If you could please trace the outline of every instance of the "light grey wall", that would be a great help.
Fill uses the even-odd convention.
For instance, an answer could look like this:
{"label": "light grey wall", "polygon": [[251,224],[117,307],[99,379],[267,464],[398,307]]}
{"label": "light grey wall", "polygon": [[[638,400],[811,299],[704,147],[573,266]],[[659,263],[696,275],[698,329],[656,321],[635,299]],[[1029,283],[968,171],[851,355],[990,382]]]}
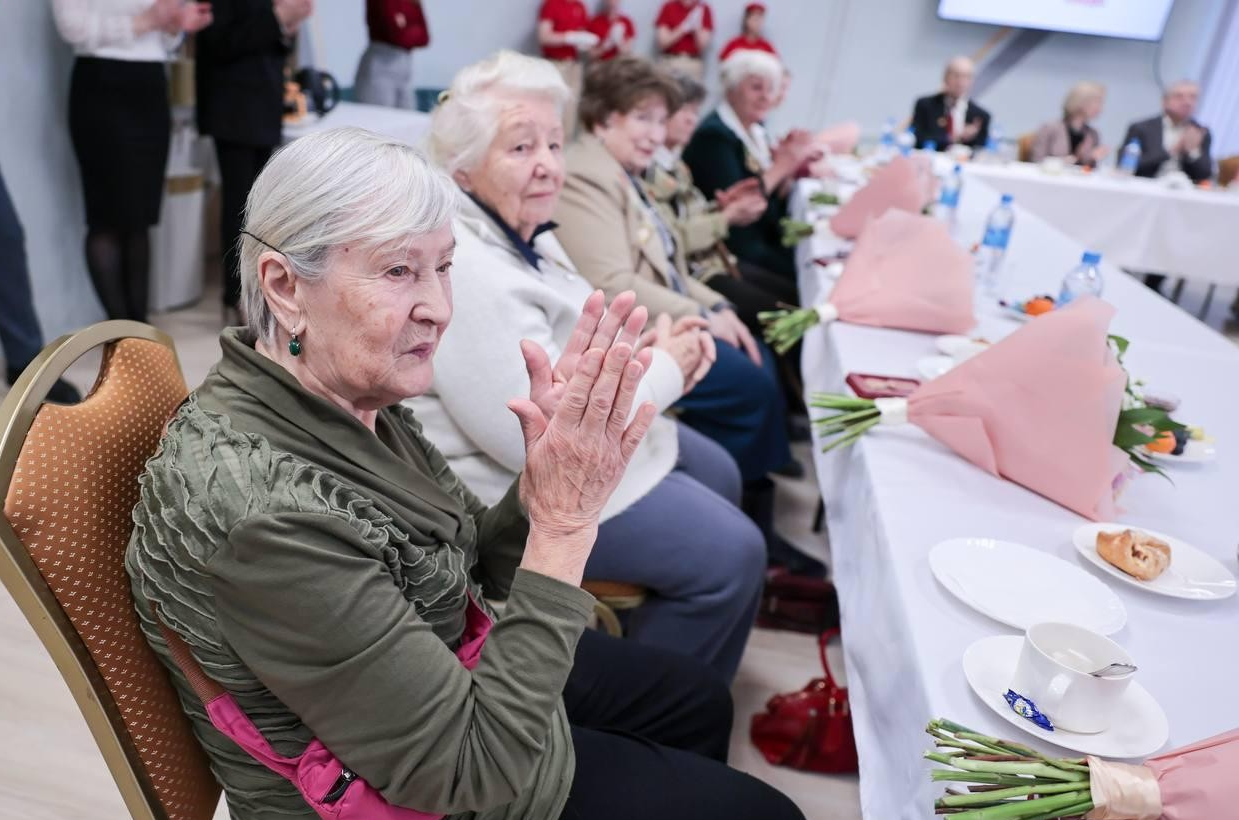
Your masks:
{"label": "light grey wall", "polygon": [[67,131],[67,92],[72,53],[55,32],[48,0],[3,0],[4,25],[0,25],[0,75],[5,81],[0,97],[0,166],[26,233],[26,245],[36,304],[46,339],[104,318],[86,272],[83,248],[85,228],[80,182]]}
{"label": "light grey wall", "polygon": [[[998,29],[992,26],[938,20],[935,0],[768,0],[767,33],[793,70],[794,80],[788,104],[774,116],[776,129],[798,124],[817,126],[843,119],[858,119],[867,133],[875,133],[886,116],[908,117],[914,97],[937,89],[944,61],[955,53],[975,53]],[[1027,58],[997,82],[982,99],[1009,136],[1028,131],[1057,114],[1067,88],[1079,78],[1105,82],[1111,93],[1099,124],[1105,140],[1118,141],[1128,121],[1156,113],[1159,95],[1153,73],[1158,44],[1051,33]],[[501,47],[533,49],[538,0],[426,0],[433,45],[417,54],[415,68],[418,86],[445,86],[456,69]],[[1212,35],[1228,0],[1177,0],[1159,54],[1164,79],[1201,78]],[[319,62],[349,86],[366,39],[363,5],[359,0],[318,0]],[[662,0],[628,0],[624,7],[639,27],[638,53],[652,52],[653,22]],[[738,30],[745,0],[712,0],[717,30],[715,50]]]}

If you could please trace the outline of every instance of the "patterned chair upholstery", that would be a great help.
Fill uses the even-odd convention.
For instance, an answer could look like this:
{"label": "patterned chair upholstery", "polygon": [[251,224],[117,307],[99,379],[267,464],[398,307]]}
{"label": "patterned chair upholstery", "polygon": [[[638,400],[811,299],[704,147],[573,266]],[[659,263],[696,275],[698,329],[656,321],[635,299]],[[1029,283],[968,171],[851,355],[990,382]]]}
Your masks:
{"label": "patterned chair upholstery", "polygon": [[[137,820],[210,820],[221,793],[164,669],[140,631],[123,562],[132,527],[131,513],[139,494],[138,476],[157,448],[164,426],[188,392],[170,338],[147,325],[112,320],[55,341],[24,373],[0,407],[0,492],[4,498],[4,516],[0,523],[0,578],[38,634],[72,692],[132,816]],[[92,390],[80,404],[65,406],[42,403],[49,386],[84,352],[103,345],[102,367]]]}

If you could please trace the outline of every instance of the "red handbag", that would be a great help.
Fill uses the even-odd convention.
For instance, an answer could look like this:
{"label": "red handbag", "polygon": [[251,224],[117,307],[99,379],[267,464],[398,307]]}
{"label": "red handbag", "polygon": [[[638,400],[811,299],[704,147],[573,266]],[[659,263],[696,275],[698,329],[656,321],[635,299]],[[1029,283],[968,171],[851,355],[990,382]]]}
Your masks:
{"label": "red handbag", "polygon": [[828,665],[825,651],[828,642],[841,634],[838,628],[823,632],[819,639],[819,651],[825,675],[813,680],[801,691],[778,695],[770,699],[765,712],[753,715],[751,726],[751,739],[770,764],[829,774],[857,772],[858,766],[847,689],[837,685]]}

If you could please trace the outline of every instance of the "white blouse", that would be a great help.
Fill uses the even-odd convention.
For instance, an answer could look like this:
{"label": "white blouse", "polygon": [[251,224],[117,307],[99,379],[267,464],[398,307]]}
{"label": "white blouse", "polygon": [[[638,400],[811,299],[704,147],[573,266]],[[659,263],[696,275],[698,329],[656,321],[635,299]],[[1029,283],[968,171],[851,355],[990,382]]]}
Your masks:
{"label": "white blouse", "polygon": [[56,26],[62,38],[73,46],[76,55],[142,62],[166,62],[181,40],[181,35],[168,35],[161,31],[152,31],[136,37],[133,30],[134,18],[152,5],[151,0],[53,0],[52,5]]}

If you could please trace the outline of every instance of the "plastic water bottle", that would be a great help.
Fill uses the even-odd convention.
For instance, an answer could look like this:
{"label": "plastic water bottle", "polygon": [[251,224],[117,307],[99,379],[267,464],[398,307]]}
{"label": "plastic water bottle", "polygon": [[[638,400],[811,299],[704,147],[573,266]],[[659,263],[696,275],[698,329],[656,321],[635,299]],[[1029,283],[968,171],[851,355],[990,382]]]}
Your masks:
{"label": "plastic water bottle", "polygon": [[1103,289],[1103,281],[1099,266],[1101,259],[1101,253],[1086,251],[1083,255],[1080,264],[1067,274],[1062,283],[1057,306],[1061,307],[1079,296],[1088,295],[1100,297]]}
{"label": "plastic water bottle", "polygon": [[910,155],[916,143],[915,131],[910,127],[900,133],[896,140],[900,154],[905,157]]}
{"label": "plastic water bottle", "polygon": [[932,153],[937,151],[938,145],[936,140],[929,139],[924,141],[921,150]]}
{"label": "plastic water bottle", "polygon": [[942,180],[938,202],[935,211],[936,217],[954,228],[962,184],[962,167],[956,163],[952,172],[945,176]]}
{"label": "plastic water bottle", "polygon": [[1136,139],[1132,139],[1122,150],[1119,160],[1119,170],[1121,174],[1131,176],[1135,175],[1137,169],[1141,158],[1142,148],[1140,142]]}
{"label": "plastic water bottle", "polygon": [[886,162],[893,157],[895,153],[895,123],[894,118],[888,118],[884,123],[880,135],[878,156],[880,161]]}
{"label": "plastic water bottle", "polygon": [[990,295],[997,295],[999,275],[1009,242],[1015,218],[1015,214],[1011,204],[1013,200],[1012,194],[1003,194],[1000,203],[991,213],[987,220],[981,244],[978,250],[977,270],[985,292]]}

